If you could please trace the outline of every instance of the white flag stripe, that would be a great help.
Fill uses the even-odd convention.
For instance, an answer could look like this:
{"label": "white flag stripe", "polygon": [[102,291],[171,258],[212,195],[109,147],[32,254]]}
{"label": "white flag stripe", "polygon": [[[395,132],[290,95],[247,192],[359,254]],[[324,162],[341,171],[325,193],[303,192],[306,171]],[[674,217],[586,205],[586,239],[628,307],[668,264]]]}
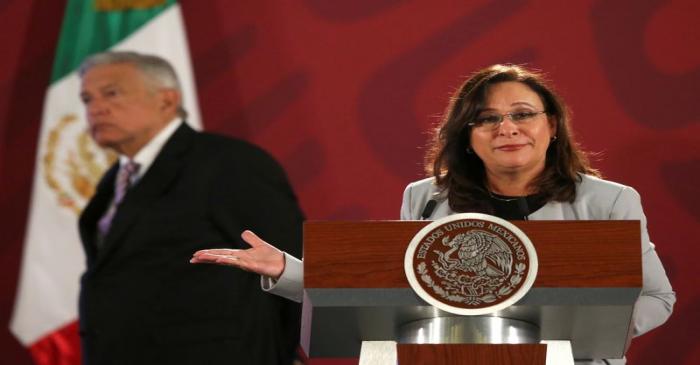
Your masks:
{"label": "white flag stripe", "polygon": [[[79,277],[85,268],[85,258],[80,242],[77,226],[77,216],[73,211],[58,205],[58,196],[47,184],[45,178],[46,171],[43,162],[47,152],[48,135],[64,115],[79,113],[75,99],[79,92],[79,79],[74,72],[53,85],[47,93],[35,164],[35,170],[29,220],[26,234],[19,289],[17,294],[11,326],[12,331],[24,345],[29,345],[43,336],[77,318],[77,295],[79,287]],[[69,138],[74,139],[75,129],[74,127]]]}

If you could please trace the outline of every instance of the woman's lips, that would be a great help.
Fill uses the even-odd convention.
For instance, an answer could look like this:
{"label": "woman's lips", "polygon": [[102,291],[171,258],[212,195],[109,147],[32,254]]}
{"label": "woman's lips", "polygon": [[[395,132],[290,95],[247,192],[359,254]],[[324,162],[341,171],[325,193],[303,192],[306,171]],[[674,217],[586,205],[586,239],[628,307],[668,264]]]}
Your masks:
{"label": "woman's lips", "polygon": [[509,145],[505,145],[497,147],[496,148],[497,150],[504,151],[516,151],[521,149],[527,145],[528,144],[507,144]]}

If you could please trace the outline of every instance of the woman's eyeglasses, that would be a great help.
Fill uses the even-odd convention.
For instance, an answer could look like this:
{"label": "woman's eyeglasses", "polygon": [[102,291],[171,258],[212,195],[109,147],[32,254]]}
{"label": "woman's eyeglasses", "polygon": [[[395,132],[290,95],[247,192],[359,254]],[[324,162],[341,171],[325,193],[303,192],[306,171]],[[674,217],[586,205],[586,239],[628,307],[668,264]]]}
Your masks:
{"label": "woman's eyeglasses", "polygon": [[493,130],[497,129],[507,116],[514,124],[520,125],[530,121],[540,114],[546,114],[546,111],[519,111],[517,112],[511,112],[503,114],[491,113],[485,113],[476,117],[473,122],[468,123],[469,127],[476,128],[487,130]]}

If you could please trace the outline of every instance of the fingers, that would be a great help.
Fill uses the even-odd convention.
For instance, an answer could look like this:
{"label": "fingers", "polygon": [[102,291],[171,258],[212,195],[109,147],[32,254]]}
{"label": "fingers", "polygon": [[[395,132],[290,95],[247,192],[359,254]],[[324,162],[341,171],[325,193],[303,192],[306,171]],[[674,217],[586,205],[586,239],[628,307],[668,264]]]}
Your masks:
{"label": "fingers", "polygon": [[245,230],[241,235],[241,238],[252,247],[257,247],[266,245],[270,245],[268,243],[257,236],[256,234],[249,230]]}
{"label": "fingers", "polygon": [[[249,230],[245,230],[241,235],[241,238],[253,248],[264,246],[271,246],[271,245],[257,236],[256,234]],[[221,255],[233,255],[237,252],[244,251],[239,249],[231,249],[223,248],[221,249],[208,249],[196,251],[192,256],[196,256],[204,254]]]}
{"label": "fingers", "polygon": [[237,255],[240,253],[245,254],[244,252],[232,253],[235,250],[229,250],[232,251],[226,254],[221,254],[201,253],[197,254],[191,258],[190,263],[197,264],[203,263],[204,264],[215,264],[235,267],[246,270],[250,270],[250,263],[248,259],[243,254],[243,257]]}
{"label": "fingers", "polygon": [[200,250],[195,252],[192,256],[207,255],[224,255],[222,256],[230,255],[234,255],[234,256],[241,250],[237,249],[203,249],[205,250]]}
{"label": "fingers", "polygon": [[197,254],[193,255],[193,259],[210,261],[214,261],[218,259],[227,259],[236,261],[241,259],[240,256],[235,253],[225,254],[202,253],[195,253]]}
{"label": "fingers", "polygon": [[214,263],[212,264],[221,263],[225,263],[229,261],[234,262],[240,260],[235,256],[230,256],[218,255],[206,253],[196,252],[190,260],[190,262],[195,264],[200,263]]}

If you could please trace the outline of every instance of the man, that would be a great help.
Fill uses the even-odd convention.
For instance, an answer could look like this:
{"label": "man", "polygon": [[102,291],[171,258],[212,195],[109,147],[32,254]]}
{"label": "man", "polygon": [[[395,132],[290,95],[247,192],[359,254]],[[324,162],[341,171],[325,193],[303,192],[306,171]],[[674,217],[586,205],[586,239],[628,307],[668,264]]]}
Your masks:
{"label": "man", "polygon": [[269,155],[250,144],[220,136],[196,132],[186,124],[179,85],[173,68],[162,58],[129,52],[109,52],[92,56],[81,65],[81,97],[85,105],[91,136],[101,146],[113,149],[120,155],[119,161],[107,171],[80,219],[80,232],[87,258],[87,269],[81,280],[79,312],[84,364],[290,364],[299,334],[299,308],[297,304],[260,291],[260,279],[256,274],[214,266],[190,265],[188,261],[193,251],[213,245],[220,247],[248,247],[238,235],[248,228],[272,240],[288,244],[283,249],[293,255],[301,255],[301,225],[303,217],[283,170]]}

